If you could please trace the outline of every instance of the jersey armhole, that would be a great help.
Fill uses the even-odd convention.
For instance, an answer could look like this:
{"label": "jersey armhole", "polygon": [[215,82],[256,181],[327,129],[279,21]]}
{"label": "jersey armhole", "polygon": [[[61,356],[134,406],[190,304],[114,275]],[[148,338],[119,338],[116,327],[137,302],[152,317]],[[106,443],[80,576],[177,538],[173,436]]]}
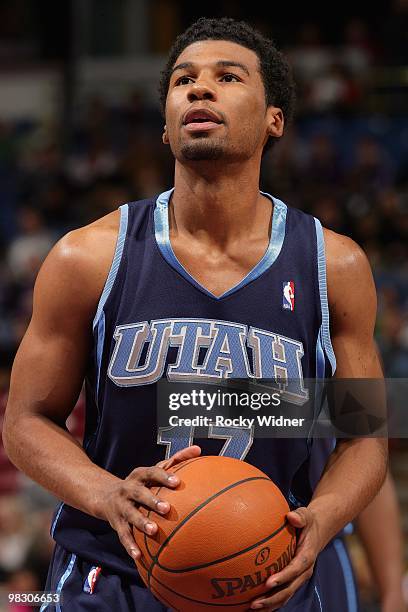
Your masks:
{"label": "jersey armhole", "polygon": [[110,269],[100,298],[98,304],[95,316],[93,322],[93,331],[96,327],[97,326],[107,300],[109,296],[116,278],[122,257],[127,233],[128,221],[128,212],[129,208],[128,204],[124,204],[119,207],[120,213],[120,223],[114,255]]}
{"label": "jersey armhole", "polygon": [[322,320],[321,331],[321,338],[324,351],[330,363],[332,371],[332,375],[334,375],[336,368],[336,359],[331,340],[330,331],[329,306],[328,307],[327,286],[326,261],[324,236],[322,226],[320,222],[317,218],[314,218],[317,242],[317,253],[318,279]]}

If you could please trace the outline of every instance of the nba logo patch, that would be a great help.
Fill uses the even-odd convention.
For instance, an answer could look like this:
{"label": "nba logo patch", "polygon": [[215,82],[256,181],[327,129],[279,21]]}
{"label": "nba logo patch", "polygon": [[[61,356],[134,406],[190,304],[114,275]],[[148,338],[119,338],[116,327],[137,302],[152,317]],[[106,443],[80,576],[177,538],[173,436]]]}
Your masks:
{"label": "nba logo patch", "polygon": [[102,568],[98,566],[93,566],[88,574],[88,575],[84,583],[83,591],[90,594],[93,594],[95,588],[96,582],[98,578]]}
{"label": "nba logo patch", "polygon": [[294,311],[295,299],[295,290],[293,281],[287,281],[283,283],[283,309],[288,309],[286,310]]}

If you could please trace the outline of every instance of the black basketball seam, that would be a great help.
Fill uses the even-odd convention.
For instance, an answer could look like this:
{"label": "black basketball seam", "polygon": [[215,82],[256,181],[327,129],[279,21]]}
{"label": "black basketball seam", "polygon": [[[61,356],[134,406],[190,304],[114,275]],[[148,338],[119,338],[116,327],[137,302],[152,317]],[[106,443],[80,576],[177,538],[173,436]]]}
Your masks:
{"label": "black basketball seam", "polygon": [[231,554],[225,557],[203,564],[186,568],[180,569],[171,569],[164,566],[160,564],[159,560],[157,560],[157,565],[162,569],[170,573],[185,573],[193,571],[214,565],[217,565],[249,551],[255,548],[271,539],[280,533],[284,529],[287,524],[286,519],[283,524],[271,534],[267,536],[261,540],[252,545]]}
{"label": "black basketball seam", "polygon": [[138,559],[138,563],[146,570],[147,573],[148,571],[148,569],[143,559],[143,557],[142,557]]}
{"label": "black basketball seam", "polygon": [[223,494],[236,487],[247,482],[258,480],[266,480],[271,482],[268,477],[249,477],[238,481],[237,481],[220,490],[216,493],[211,496],[197,506],[178,524],[167,538],[162,544],[156,556],[158,559],[162,551],[167,544],[174,536],[183,526],[187,522],[196,514],[203,508],[210,503],[215,499]]}
{"label": "black basketball seam", "polygon": [[[200,456],[201,457],[196,457],[189,460],[188,460],[181,465],[176,465],[174,469],[172,469],[172,473],[175,473],[179,471],[183,468],[198,460],[204,458]],[[145,532],[144,535],[144,541],[145,547],[149,555],[151,560],[154,561],[155,558],[151,553],[148,546],[147,534]],[[147,518],[149,518],[152,511],[154,510],[149,510],[147,516]],[[157,492],[157,496],[163,487],[163,486],[160,486]]]}
{"label": "black basketball seam", "polygon": [[153,562],[149,570],[149,586],[150,584],[150,576],[155,566],[158,562],[160,554],[169,541],[182,527],[189,520],[204,507],[210,503],[214,499],[220,496],[224,493],[230,490],[235,487],[247,482],[257,480],[266,480],[272,482],[268,477],[250,477],[233,483],[222,489],[210,497],[208,498],[187,515],[175,528],[162,544],[154,558],[152,558]]}
{"label": "black basketball seam", "polygon": [[[156,577],[152,574],[151,578],[157,582],[163,587],[172,593],[182,598],[192,602],[197,603],[208,606],[219,607],[231,607],[242,606],[243,604],[247,604],[252,602],[256,596],[253,596],[251,599],[234,603],[214,603],[206,601],[198,600],[191,598],[176,591],[172,589],[163,583]],[[149,587],[150,589],[150,574],[149,576]],[[285,523],[282,527],[286,525],[287,521],[285,519]],[[271,539],[274,537],[273,535],[269,538]]]}

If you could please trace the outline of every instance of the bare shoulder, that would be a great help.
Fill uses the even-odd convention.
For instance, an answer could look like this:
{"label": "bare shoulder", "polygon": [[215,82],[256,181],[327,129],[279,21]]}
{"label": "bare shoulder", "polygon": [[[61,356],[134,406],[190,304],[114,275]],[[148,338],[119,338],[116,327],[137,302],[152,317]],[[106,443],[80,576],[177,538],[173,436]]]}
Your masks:
{"label": "bare shoulder", "polygon": [[119,227],[119,211],[114,211],[90,224],[72,231],[62,237],[55,247],[55,255],[68,260],[74,259],[83,259],[93,265],[99,262],[103,263],[105,259],[112,260],[117,238]]}
{"label": "bare shoulder", "polygon": [[68,233],[59,240],[50,252],[43,264],[37,279],[34,295],[34,303],[39,296],[42,303],[50,299],[61,302],[69,297],[69,304],[74,300],[78,311],[82,307],[91,313],[94,309],[104,286],[114,255],[119,228],[120,216],[119,211],[114,211],[92,223]]}
{"label": "bare shoulder", "polygon": [[325,228],[324,233],[326,256],[326,262],[328,273],[341,274],[357,274],[366,272],[370,270],[370,266],[367,258],[361,247],[354,241],[348,237]]}
{"label": "bare shoulder", "polygon": [[324,235],[326,255],[326,260],[328,283],[344,284],[357,281],[362,282],[372,282],[372,277],[371,268],[366,255],[361,247],[354,241],[348,237],[324,228]]}
{"label": "bare shoulder", "polygon": [[350,238],[324,228],[324,235],[326,255],[327,279],[327,287],[330,310],[335,322],[348,317],[359,318],[358,313],[364,313],[367,318],[371,320],[375,317],[376,307],[376,292],[370,264],[366,255],[361,247]]}

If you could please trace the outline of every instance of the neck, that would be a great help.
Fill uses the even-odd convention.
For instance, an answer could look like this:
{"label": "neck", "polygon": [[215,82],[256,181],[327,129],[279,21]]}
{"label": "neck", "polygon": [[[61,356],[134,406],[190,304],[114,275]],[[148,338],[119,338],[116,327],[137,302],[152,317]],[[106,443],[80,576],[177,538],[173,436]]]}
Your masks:
{"label": "neck", "polygon": [[271,216],[271,202],[259,193],[260,160],[251,159],[247,163],[247,167],[243,168],[243,163],[226,165],[212,161],[207,163],[197,162],[186,165],[176,162],[175,173],[175,186],[171,206],[170,229],[173,234],[193,234],[209,244],[217,244],[221,247],[243,237],[255,237],[268,233]]}

